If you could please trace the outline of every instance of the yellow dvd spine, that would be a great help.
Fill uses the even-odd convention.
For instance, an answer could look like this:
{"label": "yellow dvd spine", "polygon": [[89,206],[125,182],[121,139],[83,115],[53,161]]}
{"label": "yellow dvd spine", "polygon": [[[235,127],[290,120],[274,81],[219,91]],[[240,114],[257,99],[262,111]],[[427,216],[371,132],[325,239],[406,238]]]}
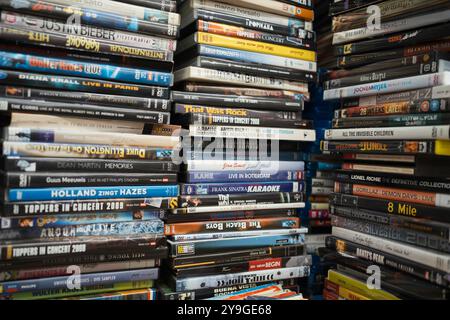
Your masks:
{"label": "yellow dvd spine", "polygon": [[442,140],[439,140],[435,141],[435,154],[437,155],[446,156],[450,156],[450,141]]}
{"label": "yellow dvd spine", "polygon": [[370,289],[366,283],[360,281],[345,275],[334,270],[329,270],[328,275],[328,280],[338,285],[356,293],[366,296],[368,298],[375,300],[402,300],[394,295],[381,289]]}
{"label": "yellow dvd spine", "polygon": [[339,296],[347,300],[373,300],[363,295],[353,291],[341,286],[339,286]]}
{"label": "yellow dvd spine", "polygon": [[316,55],[315,51],[293,48],[285,46],[238,38],[202,32],[197,32],[197,42],[200,44],[204,44],[222,47],[239,50],[268,54],[290,58],[315,62],[316,60]]}

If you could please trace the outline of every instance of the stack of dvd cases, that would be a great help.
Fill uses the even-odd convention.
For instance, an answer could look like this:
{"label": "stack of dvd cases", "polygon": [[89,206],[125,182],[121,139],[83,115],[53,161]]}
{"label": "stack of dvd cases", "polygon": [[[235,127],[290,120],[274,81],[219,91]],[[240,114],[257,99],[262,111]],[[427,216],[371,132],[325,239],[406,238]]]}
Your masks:
{"label": "stack of dvd cases", "polygon": [[[340,100],[342,108],[335,112],[332,128],[326,132],[322,147],[324,151],[341,164],[342,169],[336,171],[336,180],[331,201],[333,236],[327,239],[328,257],[337,263],[337,269],[329,272],[324,294],[330,299],[448,299],[450,263],[449,221],[450,201],[450,119],[449,115],[450,77],[448,56],[442,51],[449,51],[450,19],[450,1],[392,0],[387,1],[346,1],[345,9],[338,3],[333,3],[333,42],[338,68],[329,72],[324,93],[324,100]],[[372,19],[377,13],[381,13],[381,19]],[[360,8],[354,7],[357,3],[365,5]],[[374,288],[367,288],[369,282]]]}
{"label": "stack of dvd cases", "polygon": [[300,1],[302,6],[269,0],[255,2],[242,0],[234,1],[189,0],[181,3],[179,11],[182,17],[181,36],[176,57],[175,81],[177,91],[172,91],[174,122],[183,126],[185,133],[183,137],[183,168],[178,207],[167,217],[165,229],[170,247],[170,271],[167,275],[167,285],[163,288],[163,296],[168,299],[193,297],[200,299],[221,295],[270,281],[284,280],[284,284],[296,284],[295,279],[309,275],[310,256],[304,252],[304,235],[307,230],[301,227],[296,209],[304,206],[304,164],[298,156],[303,142],[316,140],[311,122],[302,120],[301,116],[304,100],[308,98],[308,82],[314,80],[316,70],[314,36],[311,23],[313,12],[308,1]]}
{"label": "stack of dvd cases", "polygon": [[173,82],[173,55],[181,16],[173,12],[176,3],[157,0],[115,2],[79,0],[22,1],[0,0],[0,105],[3,130],[2,154],[3,158],[0,245],[0,299],[37,299],[71,297],[98,299],[155,299],[154,281],[159,277],[160,260],[168,254],[162,216],[178,195],[178,166],[170,162],[173,149],[179,143],[178,126],[170,126],[170,87]]}

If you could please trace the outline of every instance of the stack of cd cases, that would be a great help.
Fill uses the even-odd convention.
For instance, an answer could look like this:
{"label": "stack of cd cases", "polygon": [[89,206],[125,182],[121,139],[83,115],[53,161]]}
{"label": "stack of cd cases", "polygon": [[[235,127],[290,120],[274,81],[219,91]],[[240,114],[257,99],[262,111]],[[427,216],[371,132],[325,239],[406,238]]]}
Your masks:
{"label": "stack of cd cases", "polygon": [[[450,201],[450,119],[449,115],[450,87],[450,59],[449,52],[450,18],[450,2],[435,0],[391,0],[387,1],[346,1],[346,9],[336,2],[331,5],[334,66],[328,73],[324,82],[324,100],[338,101],[342,107],[335,111],[331,129],[327,130],[321,146],[328,159],[339,164],[341,170],[336,170],[334,189],[330,205],[332,236],[326,239],[328,261],[336,262],[336,270],[329,271],[324,293],[328,299],[350,298],[355,293],[358,300],[377,299],[448,299],[450,263],[449,221]],[[382,286],[373,290],[367,289],[368,268],[372,268],[379,277]],[[365,25],[371,21],[369,5],[378,9],[382,17],[378,25]]]}
{"label": "stack of cd cases", "polygon": [[308,275],[311,258],[305,252],[304,240],[307,229],[301,227],[297,209],[304,207],[304,163],[299,156],[304,143],[316,140],[312,122],[302,119],[303,103],[309,98],[308,83],[314,81],[316,70],[315,35],[312,29],[313,12],[310,1],[284,2],[269,0],[255,2],[243,0],[230,1],[188,0],[180,3],[181,25],[181,36],[175,58],[175,89],[172,93],[174,123],[183,126],[179,206],[167,216],[165,222],[165,233],[168,238],[170,257],[164,278],[166,282],[161,288],[163,299],[210,298],[277,280],[296,290],[297,279]]}
{"label": "stack of cd cases", "polygon": [[0,237],[0,299],[34,299],[57,298],[86,299],[154,299],[161,259],[168,255],[162,219],[178,195],[178,167],[170,160],[179,140],[179,127],[170,125],[170,88],[173,82],[173,59],[180,22],[175,2],[163,0],[93,1],[46,0],[44,5],[38,0],[21,1],[0,0],[0,108],[3,131],[2,152],[2,187]]}

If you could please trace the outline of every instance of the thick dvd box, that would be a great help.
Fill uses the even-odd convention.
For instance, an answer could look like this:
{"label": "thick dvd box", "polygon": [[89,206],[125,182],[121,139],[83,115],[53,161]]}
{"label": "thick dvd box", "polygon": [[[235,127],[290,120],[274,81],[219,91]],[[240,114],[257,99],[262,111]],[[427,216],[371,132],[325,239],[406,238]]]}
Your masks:
{"label": "thick dvd box", "polygon": [[249,85],[253,87],[285,90],[289,90],[301,93],[308,93],[308,87],[306,83],[290,81],[279,79],[254,76],[237,73],[218,70],[193,67],[185,67],[187,68],[180,69],[174,72],[174,81],[177,83],[188,81],[195,81],[217,83],[235,85],[247,86]]}
{"label": "thick dvd box", "polygon": [[35,216],[40,216],[66,214],[101,213],[119,212],[126,211],[138,212],[141,210],[166,209],[177,207],[178,199],[174,197],[157,198],[102,199],[78,200],[50,201],[8,202],[3,203],[1,214],[6,217]]}
{"label": "thick dvd box", "polygon": [[276,182],[242,183],[225,184],[221,183],[199,184],[180,184],[180,193],[183,195],[203,195],[226,194],[251,193],[272,192],[303,192],[305,188],[305,183],[302,181],[298,182]]}
{"label": "thick dvd box", "polygon": [[[168,24],[169,17],[166,13],[156,10],[153,11],[155,20],[151,21],[139,19],[133,15],[131,17],[126,15],[120,9],[115,12],[108,12],[73,6],[73,1],[66,1],[66,4],[61,4],[43,5],[37,0],[29,0],[25,3],[22,3],[20,10],[28,13],[33,14],[58,18],[59,19],[73,21],[75,12],[79,22],[83,24],[92,25],[108,28],[134,32],[165,36],[171,38],[176,38],[178,34],[178,25]],[[16,5],[14,0],[3,0],[2,7],[12,10],[16,10]],[[139,12],[138,16],[146,15],[146,10],[137,6]],[[178,20],[179,16],[175,14],[172,19]],[[100,4],[104,2],[91,2],[91,4]],[[157,12],[160,12],[164,15],[161,15]],[[121,4],[115,3],[116,6]],[[149,18],[152,16],[146,16]]]}
{"label": "thick dvd box", "polygon": [[172,197],[178,195],[178,185],[166,185],[164,186],[124,186],[102,187],[90,187],[46,188],[36,188],[14,189],[10,189],[6,191],[6,198],[10,201],[39,201],[89,199],[103,199],[132,198],[155,197]]}
{"label": "thick dvd box", "polygon": [[112,94],[130,96],[135,96],[147,98],[152,97],[156,97],[165,99],[169,99],[169,89],[164,87],[147,86],[134,84],[127,84],[115,82],[92,79],[40,74],[7,70],[0,70],[0,84],[7,85],[13,85],[51,89],[73,91],[88,92],[102,94]]}
{"label": "thick dvd box", "polygon": [[226,221],[218,221],[192,222],[179,223],[165,224],[164,228],[166,237],[167,236],[182,234],[202,233],[221,232],[251,231],[255,230],[278,229],[289,229],[298,228],[300,223],[299,218],[262,218],[260,219],[230,220]]}
{"label": "thick dvd box", "polygon": [[68,237],[101,236],[123,236],[151,234],[159,235],[164,233],[164,224],[162,220],[158,219],[153,219],[145,221],[116,222],[75,225],[57,226],[50,226],[33,228],[11,229],[2,230],[0,237],[1,240],[14,240],[37,239],[60,239]]}
{"label": "thick dvd box", "polygon": [[192,290],[204,288],[222,287],[233,284],[238,284],[268,281],[273,281],[294,278],[299,278],[309,276],[309,266],[302,266],[300,267],[286,268],[270,270],[265,270],[224,275],[220,276],[199,277],[180,279],[174,278],[175,290],[177,291]]}
{"label": "thick dvd box", "polygon": [[36,172],[42,173],[49,172],[77,172],[94,173],[105,172],[109,173],[113,170],[117,176],[125,173],[133,175],[135,173],[162,172],[175,173],[179,171],[179,166],[170,161],[134,160],[123,160],[117,159],[115,160],[101,159],[49,158],[47,157],[7,157],[4,161],[3,169],[8,172],[27,172],[25,173]]}
{"label": "thick dvd box", "polygon": [[92,25],[85,25],[83,24],[75,26],[47,17],[42,17],[20,14],[15,12],[3,11],[0,18],[1,23],[10,26],[22,28],[29,30],[70,35],[112,42],[123,45],[144,48],[151,50],[161,50],[176,51],[176,40],[162,38],[149,35],[140,34],[116,30],[97,27]]}
{"label": "thick dvd box", "polygon": [[167,241],[170,247],[170,255],[173,257],[178,257],[199,255],[217,253],[217,248],[223,248],[223,252],[230,252],[240,250],[246,250],[255,249],[273,246],[304,244],[305,234],[294,234],[292,235],[282,235],[260,236],[245,237],[224,239],[206,240],[201,240],[185,242],[175,242],[168,240]]}
{"label": "thick dvd box", "polygon": [[118,81],[128,83],[135,83],[147,85],[153,85],[165,87],[170,87],[173,83],[173,77],[171,73],[121,67],[105,64],[62,59],[58,58],[52,58],[26,54],[3,51],[0,51],[2,58],[0,61],[0,67],[25,71],[49,73],[71,76],[76,76],[106,80]]}
{"label": "thick dvd box", "polygon": [[119,185],[160,185],[177,183],[177,173],[127,173],[123,174],[115,173],[66,173],[42,172],[38,173],[12,172],[6,172],[3,176],[4,181],[3,185],[7,188],[44,188],[48,187],[99,186],[106,185],[110,186]]}

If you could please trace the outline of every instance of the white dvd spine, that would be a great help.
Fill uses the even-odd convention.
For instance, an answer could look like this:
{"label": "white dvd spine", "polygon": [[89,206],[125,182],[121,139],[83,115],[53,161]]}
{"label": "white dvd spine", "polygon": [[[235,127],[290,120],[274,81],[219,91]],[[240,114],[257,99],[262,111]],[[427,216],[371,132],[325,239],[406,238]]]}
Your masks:
{"label": "white dvd spine", "polygon": [[329,203],[319,203],[315,202],[317,203],[311,203],[311,210],[329,210],[330,206]]}
{"label": "white dvd spine", "polygon": [[299,266],[301,267],[283,268],[270,270],[266,270],[218,275],[203,277],[195,277],[179,279],[175,279],[175,283],[176,291],[181,291],[194,290],[208,288],[218,288],[233,285],[248,283],[264,282],[305,277],[309,275],[310,267],[308,266]]}
{"label": "white dvd spine", "polygon": [[310,31],[314,30],[312,29],[312,23],[303,21],[295,21],[298,19],[294,19],[284,16],[258,10],[254,10],[253,8],[248,8],[231,5],[226,3],[208,0],[191,0],[186,2],[186,6],[184,10],[188,9],[191,10],[198,9],[202,9],[211,11],[215,11],[227,14],[237,15],[244,18],[253,19],[259,20],[284,26],[300,25],[304,25],[303,29]]}
{"label": "white dvd spine", "polygon": [[230,138],[253,139],[287,140],[290,141],[315,141],[316,135],[315,130],[309,129],[272,128],[262,127],[248,127],[226,126],[195,125],[194,125],[189,125],[189,132],[190,136],[212,137],[217,138]]}
{"label": "white dvd spine", "polygon": [[246,231],[224,232],[205,233],[197,234],[174,235],[170,237],[175,241],[184,241],[207,240],[217,239],[234,238],[253,236],[260,236],[283,235],[287,235],[307,233],[308,229],[306,228],[299,228],[295,229],[286,229],[264,230]]}
{"label": "white dvd spine", "polygon": [[419,28],[439,23],[442,23],[450,20],[450,9],[436,12],[402,19],[401,19],[380,24],[379,28],[371,28],[365,27],[339,32],[335,32],[333,35],[333,45],[341,44],[353,41],[357,41],[365,38],[378,36],[413,29]]}
{"label": "white dvd spine", "polygon": [[333,227],[332,232],[333,236],[378,250],[409,260],[449,273],[450,271],[450,255],[421,248],[377,237],[338,227]]}
{"label": "white dvd spine", "polygon": [[331,100],[350,97],[354,97],[375,95],[379,93],[387,93],[400,91],[411,90],[444,85],[450,85],[450,72],[438,73],[428,74],[410,77],[391,80],[358,85],[334,89],[326,90],[324,92],[324,100]]}
{"label": "white dvd spine", "polygon": [[240,85],[271,89],[276,89],[294,91],[302,93],[308,93],[308,86],[306,83],[296,82],[278,79],[260,77],[237,73],[196,67],[186,67],[186,68],[175,71],[174,76],[175,82],[190,81],[198,81],[227,84]]}
{"label": "white dvd spine", "polygon": [[341,129],[328,129],[325,133],[325,138],[328,140],[450,140],[450,125],[441,125],[439,126],[429,126],[407,127],[397,127],[375,128],[363,128]]}
{"label": "white dvd spine", "polygon": [[[75,131],[55,129],[50,130],[46,129],[43,130],[39,129],[22,128],[18,127],[6,127],[4,130],[4,137],[6,141],[21,142],[42,142],[84,144],[113,145],[120,146],[154,147],[167,148],[173,148],[179,145],[179,137],[173,136],[159,136],[153,135],[131,134],[112,132],[104,132],[81,130]],[[40,136],[51,136],[51,140],[45,138],[45,141],[35,141],[29,138],[34,133]]]}
{"label": "white dvd spine", "polygon": [[65,6],[73,6],[80,7],[84,9],[98,10],[98,11],[122,15],[146,21],[154,21],[153,17],[161,18],[163,17],[167,19],[167,23],[171,25],[179,26],[181,21],[179,13],[167,12],[149,8],[138,6],[131,4],[108,0],[97,1],[87,0],[48,0],[48,2]]}
{"label": "white dvd spine", "polygon": [[263,172],[268,171],[280,170],[287,171],[304,171],[304,161],[285,161],[281,162],[269,160],[270,161],[260,160],[257,161],[249,160],[187,160],[187,164],[189,172],[200,171],[238,171],[259,170]]}
{"label": "white dvd spine", "polygon": [[248,210],[259,210],[282,209],[290,209],[305,208],[305,202],[294,202],[292,203],[283,203],[261,204],[250,204],[240,205],[218,206],[191,207],[179,209],[175,209],[171,212],[174,214],[185,214],[196,213],[219,212],[237,211]]}
{"label": "white dvd spine", "polygon": [[391,166],[370,165],[353,163],[344,163],[343,165],[343,169],[347,170],[364,171],[382,173],[400,174],[409,175],[414,175],[414,168]]}
{"label": "white dvd spine", "polygon": [[63,128],[69,130],[84,130],[100,132],[118,132],[130,134],[142,134],[142,133],[146,124],[137,122],[116,120],[104,121],[97,119],[87,119],[72,117],[68,117],[38,114],[14,113],[11,114],[11,119],[10,126],[15,127],[23,127],[31,129],[61,129]]}

